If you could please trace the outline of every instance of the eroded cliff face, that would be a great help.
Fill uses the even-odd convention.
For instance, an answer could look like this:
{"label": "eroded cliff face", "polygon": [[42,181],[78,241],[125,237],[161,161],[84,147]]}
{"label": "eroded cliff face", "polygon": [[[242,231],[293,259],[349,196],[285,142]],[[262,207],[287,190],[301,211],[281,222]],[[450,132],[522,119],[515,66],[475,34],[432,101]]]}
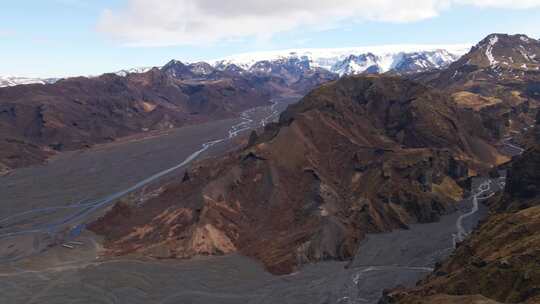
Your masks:
{"label": "eroded cliff face", "polygon": [[[391,291],[384,299],[382,303],[452,303],[451,299],[461,298],[465,302],[474,303],[480,296],[505,303],[540,303],[540,216],[540,138],[536,137],[535,143],[521,156],[512,162],[508,177],[505,193],[489,202],[492,212],[488,219],[462,244],[450,258],[437,267],[434,273],[424,280],[415,289]],[[538,135],[538,121],[535,131]],[[443,302],[437,299],[449,299]]]}
{"label": "eroded cliff face", "polygon": [[248,147],[218,159],[211,159],[194,164],[182,179],[168,185],[163,193],[140,206],[135,206],[127,202],[117,206],[89,227],[105,237],[108,254],[117,255],[136,253],[163,258],[185,258],[202,254],[222,254],[237,252],[259,259],[271,272],[278,274],[290,273],[303,263],[331,259],[343,260],[352,257],[366,233],[387,231],[405,227],[410,223],[435,221],[461,199],[463,191],[458,184],[468,177],[469,169],[482,170],[497,162],[499,155],[487,141],[486,130],[476,127],[473,119],[460,120],[459,110],[446,95],[414,82],[386,76],[345,78],[318,88],[282,114],[279,123],[269,125],[261,135],[251,135]]}

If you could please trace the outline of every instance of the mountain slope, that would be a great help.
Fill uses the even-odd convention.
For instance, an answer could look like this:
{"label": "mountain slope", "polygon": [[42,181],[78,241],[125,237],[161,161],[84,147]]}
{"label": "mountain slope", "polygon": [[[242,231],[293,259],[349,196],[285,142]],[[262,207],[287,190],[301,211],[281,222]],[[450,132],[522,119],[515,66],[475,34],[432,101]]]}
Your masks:
{"label": "mountain slope", "polygon": [[511,132],[519,132],[534,123],[535,114],[540,104],[540,41],[521,35],[491,34],[481,41],[466,54],[447,68],[443,70],[412,75],[411,78],[448,91],[453,94],[456,101],[462,108],[470,108],[482,114],[485,126],[493,131],[493,136],[500,138],[507,135]]}
{"label": "mountain slope", "polygon": [[275,73],[262,75],[233,69],[219,70],[204,62],[188,64],[173,60],[160,68],[155,68],[143,73],[125,71],[119,74],[108,74],[90,78],[80,77],[65,79],[49,85],[30,85],[0,88],[0,167],[4,170],[39,163],[57,151],[80,149],[98,143],[111,141],[120,137],[153,130],[163,130],[215,119],[232,118],[245,109],[266,104],[275,96],[303,94],[319,84],[335,79],[335,74],[299,69],[292,65],[285,65]]}
{"label": "mountain slope", "polygon": [[[495,95],[497,86],[527,85],[521,82],[537,80],[540,74],[540,44],[538,40],[521,35],[491,34],[482,40],[467,53],[444,70],[437,72],[430,82],[433,86],[464,89],[487,95]],[[535,94],[524,89],[524,93]]]}
{"label": "mountain slope", "polygon": [[535,144],[521,156],[512,162],[505,192],[501,197],[491,200],[490,205],[493,212],[489,217],[456,251],[450,258],[437,267],[434,273],[424,280],[415,288],[408,290],[397,290],[388,294],[382,303],[449,303],[459,296],[463,302],[477,298],[476,294],[505,303],[540,303],[540,238],[538,234],[540,225],[540,114],[537,119]]}
{"label": "mountain slope", "polygon": [[368,233],[386,231],[406,226],[410,223],[435,221],[461,197],[462,189],[456,184],[467,177],[467,168],[478,166],[483,160],[476,154],[479,146],[490,153],[496,153],[482,138],[482,130],[469,127],[470,121],[459,121],[457,110],[445,95],[419,84],[394,77],[373,77],[346,77],[318,88],[283,113],[278,124],[269,125],[263,134],[251,136],[249,147],[223,157],[194,164],[181,181],[176,181],[166,187],[163,193],[138,207],[127,201],[118,204],[109,212],[90,226],[92,230],[105,236],[108,254],[117,255],[136,253],[154,257],[187,258],[198,255],[238,252],[257,258],[273,273],[290,273],[302,263],[331,259],[347,259],[354,255],[359,241]]}
{"label": "mountain slope", "polygon": [[33,164],[44,159],[53,152],[83,148],[96,143],[111,141],[116,138],[150,130],[162,130],[212,119],[232,117],[241,110],[267,103],[270,96],[266,91],[252,90],[255,85],[245,78],[224,78],[213,81],[185,81],[167,76],[167,70],[154,69],[142,74],[130,74],[126,77],[109,74],[94,78],[72,78],[49,85],[31,85],[0,89],[0,163],[11,168]]}

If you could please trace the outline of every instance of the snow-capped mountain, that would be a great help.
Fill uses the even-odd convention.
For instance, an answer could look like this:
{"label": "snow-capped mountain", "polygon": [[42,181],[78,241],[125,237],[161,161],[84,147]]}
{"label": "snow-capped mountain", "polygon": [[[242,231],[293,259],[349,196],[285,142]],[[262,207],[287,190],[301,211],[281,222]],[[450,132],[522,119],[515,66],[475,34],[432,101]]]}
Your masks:
{"label": "snow-capped mountain", "polygon": [[143,73],[148,71],[153,68],[151,67],[137,67],[135,68],[125,69],[115,72],[116,75],[124,77],[128,75],[128,74],[139,73]]}
{"label": "snow-capped mountain", "polygon": [[[5,76],[0,76],[0,87],[7,87],[19,85],[38,84],[51,84],[56,82],[62,78],[33,78],[27,77]],[[119,76],[125,77],[129,74],[138,73],[143,73],[149,71],[153,67],[135,67],[137,68],[124,69],[113,73]],[[90,74],[89,78],[93,78],[98,76],[91,76]]]}
{"label": "snow-capped mountain", "polygon": [[6,87],[19,85],[34,84],[48,84],[56,82],[59,78],[44,78],[46,79],[38,78],[19,77],[9,76],[0,76],[0,87]]}
{"label": "snow-capped mountain", "polygon": [[364,47],[328,49],[306,49],[265,52],[248,53],[231,56],[221,59],[209,61],[218,69],[223,69],[232,64],[249,71],[253,69],[260,70],[260,62],[272,62],[281,61],[292,58],[305,62],[312,68],[321,68],[340,75],[368,73],[383,73],[391,71],[402,73],[419,72],[439,68],[444,68],[470,50],[471,45],[399,45]]}
{"label": "snow-capped mountain", "polygon": [[380,73],[381,71],[380,61],[378,57],[370,52],[366,54],[356,55],[351,55],[345,59],[337,62],[331,67],[331,71],[337,73],[341,75],[349,75],[365,73]]}
{"label": "snow-capped mountain", "polygon": [[[470,45],[459,44],[457,45],[398,45],[325,49],[305,49],[247,53],[231,56],[217,60],[204,61],[193,63],[182,63],[174,59],[163,67],[157,67],[167,71],[170,76],[190,74],[201,77],[205,77],[212,74],[215,70],[238,74],[251,73],[259,75],[270,74],[279,75],[297,79],[305,73],[330,73],[341,75],[394,72],[405,74],[445,68],[465,54],[471,49]],[[39,79],[41,78],[4,77],[0,76],[0,87],[37,83],[42,84],[55,83],[58,78]],[[118,71],[113,73],[123,77],[129,74],[148,72],[153,67],[138,67]]]}
{"label": "snow-capped mountain", "polygon": [[540,63],[540,41],[524,35],[491,34],[476,45],[473,49],[475,51],[472,56],[468,56],[467,64],[474,64],[484,68],[497,69],[512,69],[525,71],[532,70],[538,70]]}
{"label": "snow-capped mountain", "polygon": [[[526,35],[491,34],[474,46],[469,52],[453,63],[436,78],[435,86],[447,87],[451,84],[458,87],[469,86],[477,88],[484,87],[490,97],[494,92],[499,90],[498,86],[502,83],[509,82],[509,86],[530,85],[530,83],[536,83],[540,74],[540,40],[525,36]],[[497,80],[497,87],[490,86],[486,79]]]}
{"label": "snow-capped mountain", "polygon": [[191,72],[195,74],[196,75],[200,75],[205,76],[211,74],[216,69],[209,64],[205,62],[196,62],[198,63],[193,63],[188,66],[190,68]]}

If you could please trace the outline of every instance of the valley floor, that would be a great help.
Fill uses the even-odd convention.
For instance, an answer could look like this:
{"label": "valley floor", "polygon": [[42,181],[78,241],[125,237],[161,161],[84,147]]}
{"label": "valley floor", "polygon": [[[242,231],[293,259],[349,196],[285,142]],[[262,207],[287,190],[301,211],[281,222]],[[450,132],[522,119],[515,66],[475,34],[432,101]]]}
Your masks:
{"label": "valley floor", "polygon": [[[128,257],[109,259],[96,258],[100,250],[99,241],[87,231],[76,239],[82,243],[69,249],[58,246],[41,255],[0,266],[0,291],[8,303],[211,303],[376,303],[384,289],[399,285],[413,286],[416,281],[431,272],[435,262],[449,255],[453,248],[453,235],[457,233],[456,223],[461,215],[466,214],[472,207],[472,199],[462,201],[455,213],[443,217],[440,222],[411,226],[409,230],[401,230],[390,233],[370,235],[361,245],[355,258],[350,262],[323,262],[305,266],[297,273],[285,276],[273,276],[266,272],[260,264],[248,258],[236,255],[200,258],[184,261],[166,260],[160,261]],[[482,205],[479,211],[463,220],[464,227],[468,232],[487,211]]]}
{"label": "valley floor", "polygon": [[165,182],[167,178],[182,176],[185,167],[198,158],[220,155],[246,141],[249,130],[256,129],[277,118],[279,113],[289,104],[298,98],[285,98],[276,101],[272,105],[251,109],[243,112],[239,119],[222,120],[200,125],[174,129],[162,134],[147,134],[122,139],[112,143],[97,146],[91,149],[66,153],[53,158],[45,165],[16,170],[8,175],[0,177],[0,263],[18,260],[24,257],[40,254],[54,245],[59,245],[74,234],[78,234],[84,225],[100,214],[119,199],[136,191],[141,198],[161,189],[156,181]]}

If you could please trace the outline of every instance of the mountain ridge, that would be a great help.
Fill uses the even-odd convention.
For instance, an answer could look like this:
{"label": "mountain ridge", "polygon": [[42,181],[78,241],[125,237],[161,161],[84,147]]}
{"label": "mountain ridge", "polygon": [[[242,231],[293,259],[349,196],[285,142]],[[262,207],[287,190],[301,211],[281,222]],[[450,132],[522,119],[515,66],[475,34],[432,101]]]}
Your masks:
{"label": "mountain ridge", "polygon": [[[258,62],[265,61],[273,62],[295,58],[307,62],[312,68],[321,68],[340,75],[351,75],[363,73],[383,73],[391,71],[408,73],[412,72],[425,71],[436,68],[444,68],[469,50],[470,46],[462,44],[454,45],[388,45],[344,48],[312,49],[294,49],[275,51],[244,53],[210,61],[217,67],[233,64],[247,70],[252,69]],[[415,58],[423,57],[414,68],[401,65],[405,61],[413,62]]]}
{"label": "mountain ridge", "polygon": [[[247,71],[260,62],[275,62],[286,59],[298,58],[300,59],[307,58],[311,68],[321,68],[340,75],[350,75],[368,72],[384,73],[393,70],[407,72],[416,72],[445,67],[467,52],[471,48],[469,44],[431,45],[396,44],[398,45],[388,45],[341,48],[329,48],[291,49],[272,51],[245,53],[222,57],[224,58],[190,62],[186,61],[184,64],[189,65],[206,63],[220,70],[230,69],[232,65]],[[49,84],[55,82],[62,78],[44,78],[0,76],[0,87],[30,84]],[[129,74],[146,72],[155,67],[134,67],[111,72],[124,77]],[[362,67],[370,62],[362,59],[368,56],[373,57],[372,64]],[[412,67],[415,57],[421,58],[417,67]],[[90,78],[99,76],[85,76]],[[409,66],[403,64],[408,62]],[[157,69],[163,66],[156,66]]]}
{"label": "mountain ridge", "polygon": [[421,44],[396,44],[394,45],[382,45],[355,47],[333,48],[304,48],[242,53],[223,57],[218,59],[209,60],[209,62],[218,63],[224,61],[229,61],[245,68],[248,69],[254,64],[259,61],[269,61],[292,57],[310,57],[316,64],[313,66],[321,67],[330,70],[332,65],[338,60],[342,60],[352,55],[356,56],[370,53],[376,55],[423,52],[430,52],[440,50],[445,50],[450,53],[458,55],[463,55],[471,48],[472,44],[443,44],[439,45]]}

